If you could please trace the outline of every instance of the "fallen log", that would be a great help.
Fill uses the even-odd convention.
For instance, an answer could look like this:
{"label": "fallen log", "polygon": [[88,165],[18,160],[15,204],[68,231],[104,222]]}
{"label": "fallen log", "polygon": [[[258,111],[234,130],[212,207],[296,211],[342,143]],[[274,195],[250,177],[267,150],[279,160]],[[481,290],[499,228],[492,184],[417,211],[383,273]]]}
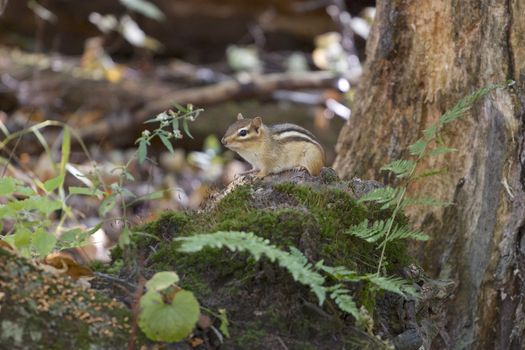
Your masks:
{"label": "fallen log", "polygon": [[124,119],[119,118],[118,122],[113,122],[107,118],[101,120],[91,126],[85,127],[81,133],[82,139],[88,142],[97,139],[105,138],[111,135],[120,134],[132,130],[157,114],[171,107],[176,103],[183,105],[190,104],[201,106],[208,106],[232,100],[237,100],[258,97],[266,97],[278,90],[320,89],[333,87],[337,78],[333,73],[322,71],[297,74],[279,73],[251,76],[244,80],[231,80],[217,83],[209,86],[192,88],[175,91],[147,103],[136,112]]}

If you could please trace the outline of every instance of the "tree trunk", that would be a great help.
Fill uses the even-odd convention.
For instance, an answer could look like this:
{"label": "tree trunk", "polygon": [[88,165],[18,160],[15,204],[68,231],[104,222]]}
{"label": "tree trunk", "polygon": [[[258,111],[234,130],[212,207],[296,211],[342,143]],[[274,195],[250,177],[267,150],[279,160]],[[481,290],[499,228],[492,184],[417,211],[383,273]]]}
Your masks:
{"label": "tree trunk", "polygon": [[525,0],[450,0],[392,1],[380,0],[377,5],[377,17],[367,47],[367,62],[353,117],[341,132],[337,147],[336,169],[341,176],[355,175],[387,181],[378,168],[390,161],[408,155],[407,146],[421,136],[421,132],[461,98],[481,87],[511,79],[516,81],[515,88],[495,91],[476,104],[467,115],[444,130],[444,142],[458,152],[425,161],[424,168],[447,166],[448,172],[410,187],[410,193],[427,192],[444,200],[450,200],[455,204],[440,210],[418,209],[411,213],[418,224],[433,238],[418,250],[425,269],[437,277],[455,281],[455,289],[449,300],[447,324],[433,345],[434,349],[521,349],[524,345],[525,311],[524,307],[525,227],[524,117],[525,95]]}

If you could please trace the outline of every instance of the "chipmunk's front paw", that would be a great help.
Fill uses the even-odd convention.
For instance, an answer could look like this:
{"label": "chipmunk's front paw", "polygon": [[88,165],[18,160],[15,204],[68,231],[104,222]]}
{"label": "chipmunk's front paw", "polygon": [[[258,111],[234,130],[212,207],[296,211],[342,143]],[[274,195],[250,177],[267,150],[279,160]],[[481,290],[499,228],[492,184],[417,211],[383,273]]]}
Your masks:
{"label": "chipmunk's front paw", "polygon": [[254,173],[258,172],[260,170],[256,169],[250,169],[250,170],[238,173],[234,176],[234,179],[247,179],[251,178],[255,176]]}
{"label": "chipmunk's front paw", "polygon": [[306,167],[302,166],[297,166],[291,169],[291,171],[295,173],[300,172],[307,172],[309,173],[308,169]]}

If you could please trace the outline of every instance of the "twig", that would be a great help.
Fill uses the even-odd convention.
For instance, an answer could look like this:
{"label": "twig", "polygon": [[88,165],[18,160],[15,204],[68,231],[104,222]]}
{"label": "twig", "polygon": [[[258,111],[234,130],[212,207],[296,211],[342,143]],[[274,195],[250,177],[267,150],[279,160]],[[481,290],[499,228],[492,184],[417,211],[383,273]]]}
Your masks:
{"label": "twig", "polygon": [[125,286],[132,291],[132,292],[137,290],[137,286],[123,279],[117,278],[117,277],[102,273],[98,272],[94,272],[95,276],[109,281],[117,283]]}
{"label": "twig", "polygon": [[284,342],[279,336],[275,336],[275,337],[284,350],[288,350],[288,348]]}
{"label": "twig", "polygon": [[[134,350],[137,336],[138,323],[138,319],[140,308],[140,299],[143,293],[146,281],[140,270],[139,270],[138,279],[138,283],[132,307],[132,321],[130,335],[128,343],[128,350]],[[144,264],[144,258],[142,254],[139,257],[139,265],[142,271]]]}

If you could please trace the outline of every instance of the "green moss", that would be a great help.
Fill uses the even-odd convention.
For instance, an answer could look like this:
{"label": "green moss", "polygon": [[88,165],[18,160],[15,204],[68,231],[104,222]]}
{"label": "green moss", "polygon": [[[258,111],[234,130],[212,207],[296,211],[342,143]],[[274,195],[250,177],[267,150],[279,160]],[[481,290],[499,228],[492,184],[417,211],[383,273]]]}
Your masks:
{"label": "green moss", "polygon": [[198,275],[194,274],[184,274],[183,276],[182,283],[179,285],[184,289],[189,290],[200,297],[209,297],[213,292],[206,280],[202,279]]}
{"label": "green moss", "polygon": [[[195,254],[183,254],[178,251],[178,243],[174,242],[173,237],[220,231],[240,231],[253,232],[262,237],[267,238],[274,244],[282,248],[293,246],[300,247],[304,240],[305,232],[309,234],[318,251],[318,258],[333,266],[344,266],[362,273],[374,272],[380,253],[375,246],[346,233],[349,228],[365,219],[373,220],[387,218],[389,213],[374,206],[368,207],[358,203],[346,192],[333,187],[316,187],[289,183],[273,184],[273,190],[280,195],[290,206],[274,207],[258,209],[252,204],[253,194],[257,189],[249,186],[240,186],[223,198],[213,210],[199,214],[175,213],[167,213],[155,222],[143,227],[144,231],[162,239],[163,243],[159,246],[155,240],[146,236],[139,236],[136,242],[139,247],[146,247],[155,243],[158,249],[149,257],[150,267],[156,271],[174,269],[180,273],[185,272],[189,275],[193,273],[205,273],[216,278],[227,276],[242,276],[252,270],[254,265],[245,254],[237,253],[233,254],[225,250],[207,249]],[[396,243],[387,246],[387,269],[393,271],[410,261],[403,243]],[[398,222],[407,220],[400,215]]]}
{"label": "green moss", "polygon": [[[377,206],[366,206],[358,203],[347,193],[341,190],[329,187],[320,189],[315,189],[310,186],[299,186],[289,183],[283,183],[273,186],[276,190],[288,195],[298,201],[301,205],[305,206],[319,224],[322,241],[322,251],[329,263],[335,266],[345,266],[362,273],[373,272],[379,258],[380,253],[375,246],[355,237],[350,236],[346,232],[349,228],[360,223],[366,218],[370,221],[385,219],[389,216],[389,212],[382,210]],[[391,271],[405,265],[410,259],[403,244],[394,243],[388,246],[386,251],[387,259],[391,264],[387,268]],[[406,222],[406,218],[400,215],[396,222],[402,223]]]}
{"label": "green moss", "polygon": [[259,347],[253,345],[263,343],[265,338],[266,334],[264,330],[258,329],[249,328],[237,337],[236,337],[235,341],[235,345],[239,346],[239,348],[244,349],[259,349],[257,348],[263,349]]}
{"label": "green moss", "polygon": [[[227,343],[236,348],[263,348],[272,333],[287,330],[298,339],[308,339],[312,337],[330,339],[334,326],[333,321],[318,323],[319,314],[306,316],[298,301],[304,300],[313,305],[317,302],[308,289],[294,282],[288,273],[264,259],[256,263],[247,253],[231,252],[225,249],[205,249],[197,253],[190,254],[178,252],[179,243],[174,241],[175,237],[222,231],[240,231],[251,232],[268,239],[274,244],[284,249],[294,245],[315,260],[324,260],[327,265],[343,266],[361,273],[375,272],[380,252],[375,246],[348,234],[348,229],[365,219],[374,220],[387,218],[389,213],[374,206],[367,206],[357,203],[350,194],[333,186],[298,185],[289,183],[273,184],[270,191],[265,184],[238,187],[222,199],[214,209],[198,213],[167,213],[158,220],[141,228],[145,232],[156,237],[162,241],[144,235],[133,237],[137,247],[147,253],[148,268],[152,271],[175,270],[181,278],[181,286],[194,292],[204,305],[213,308],[226,308],[233,323],[242,324],[241,328],[232,327],[232,337]],[[393,271],[410,261],[403,245],[398,243],[387,246],[388,270]],[[373,308],[375,297],[360,289],[361,302],[368,308]],[[294,340],[289,348],[304,348],[309,341],[299,342]],[[264,315],[254,322],[254,313],[264,311]],[[403,216],[398,216],[397,223],[407,219]],[[264,191],[271,194],[267,197],[259,195]],[[289,320],[294,319],[292,329]]]}

